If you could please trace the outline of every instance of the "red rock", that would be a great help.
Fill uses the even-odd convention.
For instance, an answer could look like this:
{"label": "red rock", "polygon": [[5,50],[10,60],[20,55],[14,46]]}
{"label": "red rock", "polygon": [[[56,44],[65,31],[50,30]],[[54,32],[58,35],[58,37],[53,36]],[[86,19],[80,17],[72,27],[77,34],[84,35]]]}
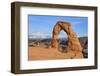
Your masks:
{"label": "red rock", "polygon": [[66,37],[68,36],[68,46],[66,42],[67,49],[66,47],[66,50],[69,51],[65,54],[70,56],[70,58],[83,58],[82,49],[82,47],[76,34],[71,27],[71,24],[68,22],[58,21],[54,27],[53,30],[52,34],[51,47],[52,48],[58,49],[58,36],[61,30],[64,30],[66,32],[67,36]]}

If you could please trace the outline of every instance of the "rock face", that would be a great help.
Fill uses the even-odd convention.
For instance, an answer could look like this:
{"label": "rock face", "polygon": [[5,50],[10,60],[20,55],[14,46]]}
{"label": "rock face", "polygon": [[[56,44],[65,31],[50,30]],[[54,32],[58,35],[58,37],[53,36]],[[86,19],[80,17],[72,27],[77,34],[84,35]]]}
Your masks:
{"label": "rock face", "polygon": [[75,32],[72,30],[71,25],[69,22],[58,21],[54,27],[53,30],[52,34],[51,47],[57,49],[58,49],[58,35],[62,29],[63,30],[66,32],[67,36],[66,37],[68,36],[68,43],[66,43],[67,48],[66,49],[67,53],[66,51],[66,55],[69,55],[71,59],[72,58],[83,58],[82,49],[81,45],[77,36]]}

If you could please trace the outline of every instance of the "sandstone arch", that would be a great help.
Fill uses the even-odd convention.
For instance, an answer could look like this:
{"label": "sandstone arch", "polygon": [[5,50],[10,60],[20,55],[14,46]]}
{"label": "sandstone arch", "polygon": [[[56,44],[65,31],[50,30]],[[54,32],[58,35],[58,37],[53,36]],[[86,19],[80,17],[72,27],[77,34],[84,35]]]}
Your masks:
{"label": "sandstone arch", "polygon": [[69,52],[66,53],[72,57],[70,58],[83,58],[82,49],[81,45],[77,36],[75,32],[72,30],[71,25],[69,22],[58,21],[54,27],[53,30],[52,34],[51,47],[57,49],[58,49],[58,43],[57,39],[58,41],[58,36],[61,30],[64,30],[66,33],[68,37],[68,43],[66,43],[67,48],[65,49]]}

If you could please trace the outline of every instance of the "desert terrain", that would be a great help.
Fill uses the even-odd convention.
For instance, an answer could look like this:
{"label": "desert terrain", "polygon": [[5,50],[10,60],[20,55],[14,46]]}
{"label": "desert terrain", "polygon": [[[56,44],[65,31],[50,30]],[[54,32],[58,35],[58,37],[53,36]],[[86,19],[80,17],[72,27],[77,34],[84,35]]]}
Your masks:
{"label": "desert terrain", "polygon": [[[72,53],[65,53],[67,52],[63,50],[67,47],[65,47],[67,40],[65,39],[60,40],[59,43],[59,49],[50,48],[49,45],[50,47],[50,41],[52,40],[48,39],[45,39],[41,40],[29,40],[29,44],[28,47],[29,45],[28,52],[28,60],[48,60],[63,59],[73,59],[70,57]],[[87,41],[87,37],[81,37],[83,38],[79,38],[80,42],[83,48],[84,46],[85,48],[86,49],[87,49],[87,44],[84,43]],[[87,55],[87,50],[84,50],[86,51],[83,51],[84,58],[85,58],[89,57]]]}

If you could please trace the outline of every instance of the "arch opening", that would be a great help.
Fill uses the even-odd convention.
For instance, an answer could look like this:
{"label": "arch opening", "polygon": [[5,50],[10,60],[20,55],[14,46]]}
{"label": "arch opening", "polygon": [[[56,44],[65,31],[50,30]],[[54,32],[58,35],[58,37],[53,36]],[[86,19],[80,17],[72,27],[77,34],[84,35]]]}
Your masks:
{"label": "arch opening", "polygon": [[59,33],[58,38],[58,51],[63,52],[61,53],[66,53],[67,52],[66,49],[68,45],[67,42],[68,44],[68,37],[65,31],[63,30],[62,29]]}

